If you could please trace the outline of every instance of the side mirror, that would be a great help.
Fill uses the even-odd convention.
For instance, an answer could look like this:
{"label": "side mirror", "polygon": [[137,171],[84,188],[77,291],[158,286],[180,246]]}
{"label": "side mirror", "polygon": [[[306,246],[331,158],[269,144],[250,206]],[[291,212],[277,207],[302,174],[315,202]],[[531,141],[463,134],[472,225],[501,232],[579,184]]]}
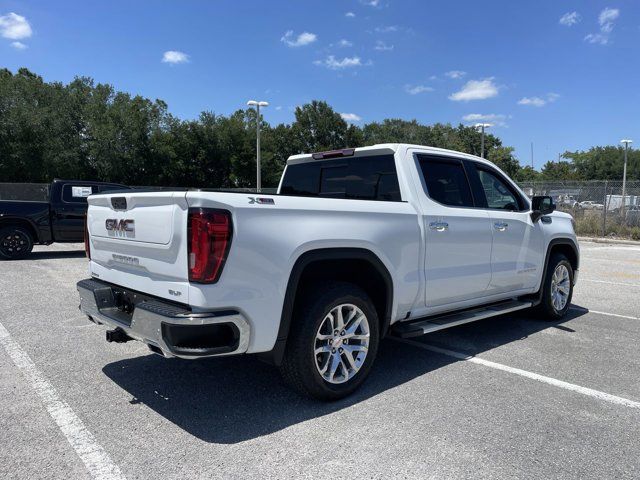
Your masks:
{"label": "side mirror", "polygon": [[556,206],[551,196],[534,196],[532,199],[532,208],[531,217],[534,223],[541,217],[545,215],[549,214],[556,210]]}

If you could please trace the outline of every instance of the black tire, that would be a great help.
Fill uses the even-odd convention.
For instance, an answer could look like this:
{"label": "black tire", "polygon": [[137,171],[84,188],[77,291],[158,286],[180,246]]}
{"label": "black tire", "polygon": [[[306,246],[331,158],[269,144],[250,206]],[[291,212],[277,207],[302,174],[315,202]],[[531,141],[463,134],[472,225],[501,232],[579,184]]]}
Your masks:
{"label": "black tire", "polygon": [[0,229],[0,259],[9,260],[16,260],[24,258],[33,250],[33,239],[31,233],[25,228],[18,226],[10,226]]}
{"label": "black tire", "polygon": [[[541,305],[540,303],[538,310],[543,314],[545,319],[551,321],[555,321],[564,317],[567,313],[570,307],[573,291],[574,272],[571,264],[566,256],[559,253],[551,255],[542,287],[543,288]],[[566,302],[563,308],[559,309],[554,306],[552,288],[553,278],[557,268],[562,265],[567,269],[569,278],[569,292],[567,296]]]}
{"label": "black tire", "polygon": [[[336,282],[332,284],[308,288],[308,293],[300,303],[294,314],[280,371],[286,383],[301,394],[318,400],[329,401],[340,399],[354,392],[365,380],[368,375],[377,354],[379,339],[379,323],[378,316],[371,300],[365,292],[355,285],[344,282]],[[332,383],[323,378],[315,362],[321,362],[321,356],[316,356],[316,337],[327,316],[334,308],[347,304],[352,305],[364,312],[369,328],[369,346],[362,364],[352,377],[342,383]],[[341,365],[347,365],[342,355],[339,355]],[[343,355],[354,357],[351,353],[343,353]],[[342,373],[344,367],[340,366]]]}

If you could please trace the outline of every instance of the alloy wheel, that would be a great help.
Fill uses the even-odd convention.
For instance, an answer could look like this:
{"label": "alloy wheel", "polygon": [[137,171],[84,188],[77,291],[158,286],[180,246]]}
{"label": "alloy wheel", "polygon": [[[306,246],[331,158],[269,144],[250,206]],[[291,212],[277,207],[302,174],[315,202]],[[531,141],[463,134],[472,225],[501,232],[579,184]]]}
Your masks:
{"label": "alloy wheel", "polygon": [[314,348],[315,364],[318,371],[325,381],[334,384],[340,384],[348,381],[356,375],[363,365],[367,356],[370,338],[370,333],[368,319],[361,309],[352,304],[342,304],[333,308],[325,317],[321,323],[316,335]]}
{"label": "alloy wheel", "polygon": [[557,312],[561,312],[566,306],[568,301],[571,288],[569,271],[565,264],[558,264],[553,275],[551,285],[551,299],[553,307]]}

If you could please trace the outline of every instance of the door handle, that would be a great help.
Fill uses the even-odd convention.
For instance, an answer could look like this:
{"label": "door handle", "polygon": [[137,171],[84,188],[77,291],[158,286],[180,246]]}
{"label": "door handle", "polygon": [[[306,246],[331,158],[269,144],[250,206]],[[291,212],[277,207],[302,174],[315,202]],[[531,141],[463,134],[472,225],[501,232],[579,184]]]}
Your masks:
{"label": "door handle", "polygon": [[430,224],[429,222],[429,227],[431,230],[435,230],[441,232],[447,230],[449,226],[447,222],[431,222]]}
{"label": "door handle", "polygon": [[508,227],[508,224],[504,222],[498,222],[494,223],[494,228],[499,231],[506,231]]}

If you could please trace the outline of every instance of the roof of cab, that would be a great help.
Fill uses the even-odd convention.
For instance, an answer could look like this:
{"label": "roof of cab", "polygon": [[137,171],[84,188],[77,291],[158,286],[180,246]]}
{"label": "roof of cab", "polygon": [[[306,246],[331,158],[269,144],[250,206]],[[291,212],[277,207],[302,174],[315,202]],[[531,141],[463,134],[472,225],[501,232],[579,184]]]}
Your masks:
{"label": "roof of cab", "polygon": [[[428,153],[432,153],[442,155],[449,155],[461,158],[465,158],[485,163],[489,163],[485,159],[469,154],[457,151],[428,146],[411,144],[397,143],[387,143],[355,148],[353,154],[347,157],[364,157],[376,153],[380,154],[387,153],[393,154],[402,149],[413,149],[422,150]],[[313,158],[313,153],[307,153],[303,154],[293,155],[287,160],[287,164],[295,164],[310,161],[317,161],[322,159]],[[334,159],[339,157],[331,157]]]}

